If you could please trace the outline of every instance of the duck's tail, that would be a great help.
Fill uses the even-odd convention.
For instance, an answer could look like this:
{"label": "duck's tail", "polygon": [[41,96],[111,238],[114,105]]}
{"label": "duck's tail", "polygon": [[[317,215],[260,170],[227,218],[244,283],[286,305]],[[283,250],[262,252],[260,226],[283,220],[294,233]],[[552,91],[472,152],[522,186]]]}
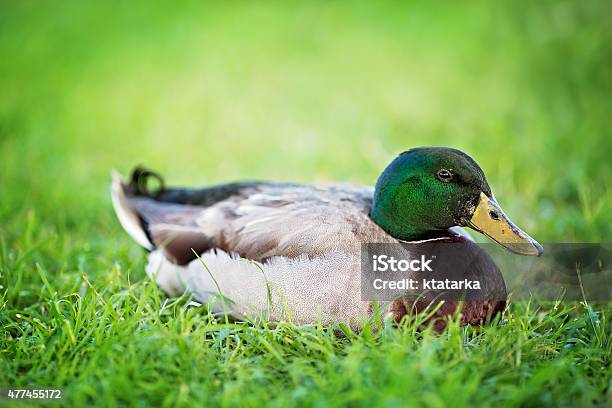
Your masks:
{"label": "duck's tail", "polygon": [[[112,181],[110,190],[112,202],[115,212],[121,224],[127,233],[140,245],[148,250],[155,250],[155,245],[149,234],[147,222],[136,210],[131,201],[140,197],[147,197],[151,198],[163,191],[164,187],[163,179],[156,173],[141,167],[136,167],[132,172],[129,182],[125,182],[119,173],[113,172],[112,177]],[[156,193],[151,193],[148,189],[147,182],[150,177],[154,178],[159,182],[160,186]]]}

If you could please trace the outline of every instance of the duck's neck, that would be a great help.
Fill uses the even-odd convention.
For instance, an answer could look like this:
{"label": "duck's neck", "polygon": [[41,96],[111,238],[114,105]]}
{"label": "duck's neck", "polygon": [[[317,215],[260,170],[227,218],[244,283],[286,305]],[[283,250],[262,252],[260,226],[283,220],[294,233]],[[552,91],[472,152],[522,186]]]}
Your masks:
{"label": "duck's neck", "polygon": [[409,205],[404,204],[399,200],[383,196],[378,196],[375,194],[370,214],[371,219],[386,232],[394,238],[406,241],[412,241],[426,239],[440,233],[422,225],[422,219],[418,219],[413,208]]}
{"label": "duck's neck", "polygon": [[425,229],[411,227],[404,224],[398,224],[399,220],[395,220],[394,217],[388,217],[386,214],[384,215],[377,211],[376,212],[373,206],[370,216],[373,221],[386,232],[394,238],[405,241],[415,241],[430,238],[433,232]]}

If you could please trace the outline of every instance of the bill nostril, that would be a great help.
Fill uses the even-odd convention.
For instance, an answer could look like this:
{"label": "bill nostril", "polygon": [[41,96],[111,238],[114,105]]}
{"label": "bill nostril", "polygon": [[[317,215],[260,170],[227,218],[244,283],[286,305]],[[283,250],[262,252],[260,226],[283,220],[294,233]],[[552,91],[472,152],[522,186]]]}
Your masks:
{"label": "bill nostril", "polygon": [[489,214],[491,219],[498,221],[500,218],[498,213],[494,211],[490,211]]}

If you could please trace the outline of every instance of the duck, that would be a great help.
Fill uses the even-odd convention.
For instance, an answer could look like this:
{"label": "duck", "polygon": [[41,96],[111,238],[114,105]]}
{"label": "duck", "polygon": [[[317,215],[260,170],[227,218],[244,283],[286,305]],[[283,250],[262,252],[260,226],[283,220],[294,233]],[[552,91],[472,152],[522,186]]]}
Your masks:
{"label": "duck", "polygon": [[[264,181],[241,181],[198,188],[167,187],[160,174],[143,167],[136,167],[127,180],[115,172],[110,188],[113,207],[122,227],[148,254],[145,272],[168,296],[176,296],[186,292],[199,302],[209,304],[215,312],[240,320],[263,319],[275,322],[288,321],[297,325],[343,323],[358,331],[379,312],[387,322],[397,325],[406,316],[433,310],[428,321],[437,330],[443,330],[449,319],[459,314],[461,325],[484,325],[506,308],[507,292],[502,273],[487,252],[477,245],[465,228],[477,231],[508,250],[520,255],[539,256],[543,251],[542,246],[513,223],[497,202],[481,167],[465,152],[451,147],[416,147],[401,153],[383,170],[374,187],[343,183],[306,184]],[[474,300],[441,301],[431,310],[433,299],[406,295],[387,301],[364,299],[362,288],[362,254],[364,246],[371,243],[402,245],[414,256],[423,248],[438,248],[448,242],[460,246],[459,258],[467,260],[464,275],[483,281],[485,297]]]}

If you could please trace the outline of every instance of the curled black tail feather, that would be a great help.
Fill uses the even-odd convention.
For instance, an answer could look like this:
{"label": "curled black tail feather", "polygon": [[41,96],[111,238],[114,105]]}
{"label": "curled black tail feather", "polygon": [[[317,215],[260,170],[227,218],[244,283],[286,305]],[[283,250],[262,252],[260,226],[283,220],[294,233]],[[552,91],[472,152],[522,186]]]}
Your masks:
{"label": "curled black tail feather", "polygon": [[[136,166],[132,172],[129,183],[126,186],[126,191],[129,195],[138,196],[146,196],[156,198],[165,191],[165,184],[163,178],[157,173],[142,166]],[[151,178],[156,179],[160,186],[154,191],[150,190],[148,185]]]}

